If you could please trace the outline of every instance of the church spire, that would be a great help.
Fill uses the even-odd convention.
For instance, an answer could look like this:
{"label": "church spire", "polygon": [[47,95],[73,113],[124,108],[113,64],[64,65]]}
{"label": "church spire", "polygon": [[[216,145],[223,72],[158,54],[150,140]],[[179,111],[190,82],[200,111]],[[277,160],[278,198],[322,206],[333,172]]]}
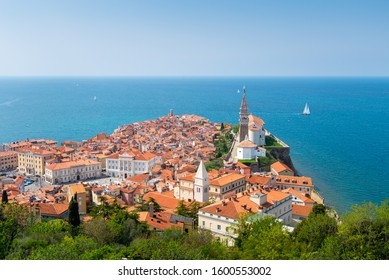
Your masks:
{"label": "church spire", "polygon": [[240,115],[244,114],[248,115],[248,108],[246,98],[246,89],[244,85],[243,90],[243,96],[241,105],[240,110]]}
{"label": "church spire", "polygon": [[246,97],[246,89],[244,85],[243,90],[243,95],[240,110],[240,117],[239,124],[240,122],[239,131],[239,142],[244,140],[248,134],[248,109]]}
{"label": "church spire", "polygon": [[194,199],[199,202],[207,202],[209,199],[209,182],[208,174],[206,170],[205,166],[202,160],[201,161],[195,176],[194,189]]}

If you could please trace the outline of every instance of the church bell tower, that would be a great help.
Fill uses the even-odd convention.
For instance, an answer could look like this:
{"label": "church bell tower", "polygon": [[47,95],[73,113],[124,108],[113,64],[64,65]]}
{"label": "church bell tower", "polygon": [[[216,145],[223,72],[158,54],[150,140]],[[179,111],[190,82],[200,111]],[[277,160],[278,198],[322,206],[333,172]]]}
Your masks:
{"label": "church bell tower", "polygon": [[246,89],[247,88],[243,87],[243,95],[239,116],[240,114],[239,125],[240,123],[239,130],[239,142],[244,141],[246,137],[248,134],[248,109],[246,98]]}
{"label": "church bell tower", "polygon": [[194,199],[199,202],[208,202],[209,198],[209,181],[208,174],[206,170],[205,166],[202,160],[201,161],[195,176],[194,189]]}

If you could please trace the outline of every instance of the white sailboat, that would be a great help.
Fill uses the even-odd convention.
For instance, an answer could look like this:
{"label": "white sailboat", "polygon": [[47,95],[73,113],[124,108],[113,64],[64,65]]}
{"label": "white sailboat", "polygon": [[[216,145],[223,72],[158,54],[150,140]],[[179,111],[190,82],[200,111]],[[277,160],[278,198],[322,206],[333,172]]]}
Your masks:
{"label": "white sailboat", "polygon": [[93,99],[95,102],[97,99],[97,97],[95,95]]}
{"label": "white sailboat", "polygon": [[305,115],[310,115],[310,110],[307,102],[306,104],[302,114]]}

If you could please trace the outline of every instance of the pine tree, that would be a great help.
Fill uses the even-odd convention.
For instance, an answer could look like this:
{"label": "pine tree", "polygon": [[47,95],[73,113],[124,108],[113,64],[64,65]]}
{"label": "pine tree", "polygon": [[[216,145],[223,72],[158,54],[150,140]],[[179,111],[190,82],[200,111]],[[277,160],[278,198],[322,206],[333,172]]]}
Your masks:
{"label": "pine tree", "polygon": [[3,190],[2,195],[2,203],[8,203],[8,195],[6,190]]}
{"label": "pine tree", "polygon": [[69,222],[74,228],[79,226],[80,224],[80,220],[79,209],[77,199],[77,194],[75,194],[72,198],[69,205],[68,212],[68,220]]}

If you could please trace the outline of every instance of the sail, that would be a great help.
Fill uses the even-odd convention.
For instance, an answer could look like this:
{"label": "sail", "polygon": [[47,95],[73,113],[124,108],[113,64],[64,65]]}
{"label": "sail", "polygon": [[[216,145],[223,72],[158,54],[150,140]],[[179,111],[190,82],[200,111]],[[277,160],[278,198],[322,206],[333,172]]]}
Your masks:
{"label": "sail", "polygon": [[305,115],[309,115],[310,114],[310,110],[307,103],[306,103],[303,113]]}

